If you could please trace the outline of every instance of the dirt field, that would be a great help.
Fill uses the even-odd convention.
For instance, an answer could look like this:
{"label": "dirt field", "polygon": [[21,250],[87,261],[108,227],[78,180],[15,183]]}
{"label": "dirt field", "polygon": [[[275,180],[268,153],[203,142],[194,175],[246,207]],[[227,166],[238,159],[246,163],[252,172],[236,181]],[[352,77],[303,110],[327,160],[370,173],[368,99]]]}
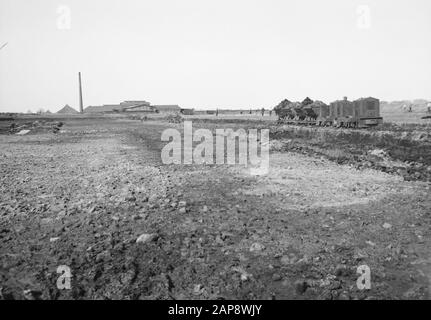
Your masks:
{"label": "dirt field", "polygon": [[[60,133],[42,132],[23,135],[0,135],[1,178],[0,193],[0,298],[8,299],[429,299],[431,292],[431,223],[430,160],[428,137],[414,141],[408,132],[402,139],[385,137],[367,148],[362,136],[329,138],[320,133],[271,129],[270,169],[268,174],[258,175],[250,168],[239,165],[162,165],[159,152],[165,143],[160,140],[162,130],[171,127],[181,129],[183,125],[157,121],[142,122],[124,119],[95,119],[66,119]],[[266,122],[202,121],[194,123],[195,128],[239,128],[266,127]],[[56,283],[59,276],[56,271],[59,265],[69,266],[72,272],[72,290],[58,290]],[[358,290],[356,269],[361,265],[368,265],[371,271],[371,290]],[[405,141],[404,152],[397,151],[396,141]],[[135,241],[143,234],[149,235],[145,243]],[[376,148],[385,149],[385,154],[370,154]],[[406,155],[416,151],[415,162]]]}

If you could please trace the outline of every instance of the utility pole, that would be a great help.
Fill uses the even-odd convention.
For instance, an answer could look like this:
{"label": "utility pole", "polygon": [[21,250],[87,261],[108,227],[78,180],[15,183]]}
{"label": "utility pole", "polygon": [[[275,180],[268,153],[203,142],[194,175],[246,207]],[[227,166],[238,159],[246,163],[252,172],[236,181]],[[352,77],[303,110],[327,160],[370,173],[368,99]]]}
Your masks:
{"label": "utility pole", "polygon": [[79,90],[80,108],[79,106],[80,113],[83,113],[83,104],[82,91],[81,76],[81,72],[79,72]]}

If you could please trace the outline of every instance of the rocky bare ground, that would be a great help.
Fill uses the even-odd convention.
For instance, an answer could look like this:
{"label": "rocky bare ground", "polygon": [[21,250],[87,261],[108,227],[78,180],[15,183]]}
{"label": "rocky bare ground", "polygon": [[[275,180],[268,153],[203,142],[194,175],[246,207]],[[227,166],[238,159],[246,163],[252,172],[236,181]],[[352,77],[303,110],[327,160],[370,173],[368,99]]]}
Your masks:
{"label": "rocky bare ground", "polygon": [[[431,198],[429,182],[424,181],[406,181],[401,175],[329,160],[316,153],[293,152],[289,149],[273,148],[269,174],[261,175],[243,166],[162,165],[160,161],[161,131],[175,124],[119,120],[81,120],[66,122],[59,133],[45,132],[20,136],[0,135],[1,204],[0,213],[0,296],[6,299],[212,299],[234,298],[253,299],[430,299],[431,264],[430,241]],[[357,266],[366,264],[371,268],[372,289],[363,291],[356,288]],[[72,273],[72,290],[58,290],[56,284],[59,275],[55,272],[60,265],[70,266]]]}

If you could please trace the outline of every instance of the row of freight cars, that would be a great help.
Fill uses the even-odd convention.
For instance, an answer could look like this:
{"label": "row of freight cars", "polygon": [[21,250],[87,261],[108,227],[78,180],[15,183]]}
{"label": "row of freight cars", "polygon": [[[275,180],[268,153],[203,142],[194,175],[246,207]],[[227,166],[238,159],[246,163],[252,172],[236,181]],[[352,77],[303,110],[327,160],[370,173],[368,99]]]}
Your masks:
{"label": "row of freight cars", "polygon": [[302,103],[284,100],[278,105],[274,109],[280,120],[285,123],[306,124],[313,124],[321,126],[349,127],[354,128],[365,128],[382,124],[383,119],[380,115],[380,100],[371,97],[358,99],[354,101],[349,101],[345,96],[343,100],[338,100],[333,102],[328,105],[320,101],[313,101],[307,97]]}

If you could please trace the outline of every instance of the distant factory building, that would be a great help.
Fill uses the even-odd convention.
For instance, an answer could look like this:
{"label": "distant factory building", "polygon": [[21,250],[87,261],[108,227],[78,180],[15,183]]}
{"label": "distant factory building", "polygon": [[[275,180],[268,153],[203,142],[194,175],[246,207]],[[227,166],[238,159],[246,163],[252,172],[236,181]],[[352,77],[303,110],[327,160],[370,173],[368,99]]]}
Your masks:
{"label": "distant factory building", "polygon": [[[133,100],[129,101],[124,101],[119,104],[109,104],[98,106],[89,106],[84,109],[84,113],[107,113],[130,112],[146,112],[169,113],[179,113],[182,109],[177,105],[152,105],[148,102],[143,100]],[[183,109],[188,111],[193,109]]]}
{"label": "distant factory building", "polygon": [[121,103],[120,104],[122,113],[123,112],[157,112],[156,108],[146,101],[125,101]]}
{"label": "distant factory building", "polygon": [[120,110],[123,112],[151,112],[155,113],[158,112],[156,108],[154,106],[146,105],[134,105],[132,106],[124,107]]}
{"label": "distant factory building", "polygon": [[130,101],[124,101],[120,103],[120,106],[124,108],[135,106],[150,106],[150,103],[146,101],[137,101],[134,100]]}
{"label": "distant factory building", "polygon": [[184,115],[193,115],[194,113],[194,109],[188,108],[181,108],[180,113]]}
{"label": "distant factory building", "polygon": [[153,105],[153,107],[155,107],[158,112],[163,113],[178,113],[182,110],[181,109],[178,105]]}
{"label": "distant factory building", "polygon": [[150,105],[150,103],[146,101],[141,101],[124,101],[119,104],[110,104],[99,106],[89,106],[83,111],[86,113],[102,113],[135,112],[156,112],[156,108]]}
{"label": "distant factory building", "polygon": [[120,105],[116,104],[107,104],[109,105],[95,106],[89,106],[84,109],[84,113],[105,113],[120,112],[121,109]]}

